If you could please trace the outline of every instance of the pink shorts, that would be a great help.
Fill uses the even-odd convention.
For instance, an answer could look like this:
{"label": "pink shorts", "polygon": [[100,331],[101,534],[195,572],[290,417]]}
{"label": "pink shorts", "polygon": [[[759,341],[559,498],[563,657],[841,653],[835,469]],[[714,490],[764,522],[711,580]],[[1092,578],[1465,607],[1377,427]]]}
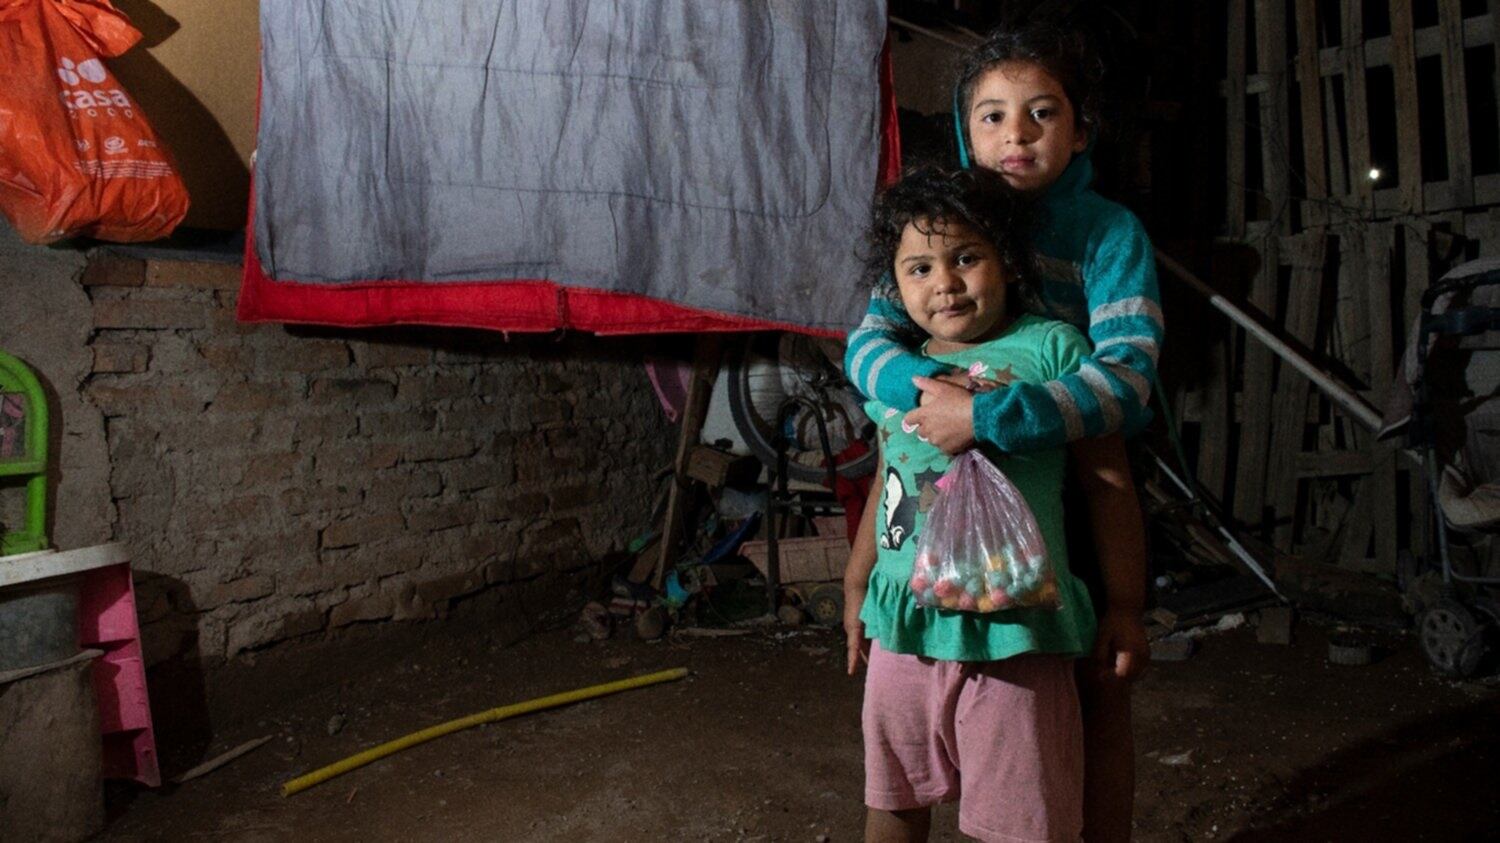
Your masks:
{"label": "pink shorts", "polygon": [[995,662],[961,663],[890,653],[872,641],[863,710],[867,806],[888,811],[915,809],[958,800],[960,831],[982,841],[1078,841],[1082,826],[1083,754],[1081,718],[1072,658],[1048,655],[1023,655]]}

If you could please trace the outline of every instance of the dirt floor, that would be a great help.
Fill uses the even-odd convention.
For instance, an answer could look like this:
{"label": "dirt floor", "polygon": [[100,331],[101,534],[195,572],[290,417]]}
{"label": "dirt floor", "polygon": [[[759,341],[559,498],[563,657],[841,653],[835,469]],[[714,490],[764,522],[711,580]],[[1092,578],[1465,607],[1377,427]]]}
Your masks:
{"label": "dirt floor", "polygon": [[[842,639],[833,631],[770,629],[735,638],[577,643],[571,631],[546,632],[505,648],[484,634],[431,626],[399,634],[418,637],[404,650],[379,637],[343,644],[365,650],[347,658],[348,669],[303,672],[296,693],[246,712],[192,757],[166,758],[168,776],[254,737],[275,736],[264,748],[196,781],[156,792],[113,790],[105,840],[782,841],[859,840],[862,823],[859,712],[861,684],[841,675]],[[1138,687],[1139,791],[1138,840],[1491,840],[1500,824],[1500,687],[1449,682],[1431,675],[1410,637],[1391,637],[1386,655],[1366,668],[1329,665],[1324,630],[1303,622],[1291,647],[1258,644],[1248,628],[1206,637],[1190,661],[1157,665]],[[682,681],[458,733],[384,760],[290,798],[278,795],[281,781],[412,730],[503,704],[677,665],[693,671]],[[952,810],[940,810],[934,840],[959,840]]]}

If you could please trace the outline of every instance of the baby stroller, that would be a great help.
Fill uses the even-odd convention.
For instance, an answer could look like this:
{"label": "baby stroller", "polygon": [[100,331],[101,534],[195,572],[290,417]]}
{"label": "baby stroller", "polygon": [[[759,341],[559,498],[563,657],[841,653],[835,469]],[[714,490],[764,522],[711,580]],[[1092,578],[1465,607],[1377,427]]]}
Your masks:
{"label": "baby stroller", "polygon": [[1432,519],[1425,548],[1403,555],[1399,576],[1408,607],[1416,611],[1416,627],[1425,656],[1437,670],[1455,677],[1472,677],[1496,650],[1500,631],[1500,520],[1500,258],[1463,263],[1427,290],[1400,371],[1408,389],[1393,388],[1392,405],[1387,411],[1387,434],[1404,427],[1406,445],[1421,457]]}

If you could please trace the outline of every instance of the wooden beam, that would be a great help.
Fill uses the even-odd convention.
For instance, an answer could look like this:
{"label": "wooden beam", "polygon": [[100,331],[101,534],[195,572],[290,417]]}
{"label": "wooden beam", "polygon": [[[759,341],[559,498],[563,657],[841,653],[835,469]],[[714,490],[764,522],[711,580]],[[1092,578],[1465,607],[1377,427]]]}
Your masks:
{"label": "wooden beam", "polygon": [[1351,203],[1364,212],[1372,211],[1373,181],[1368,178],[1370,166],[1369,129],[1363,34],[1363,0],[1341,0],[1342,23],[1344,96],[1347,131],[1346,136],[1348,152],[1348,180]]}
{"label": "wooden beam", "polygon": [[[1500,26],[1487,17],[1470,17],[1463,20],[1463,45],[1466,49],[1495,44],[1494,32],[1500,31]],[[1360,41],[1360,51],[1363,55],[1363,66],[1370,68],[1391,66],[1393,58],[1393,40],[1391,35]],[[1415,59],[1441,55],[1443,48],[1443,33],[1438,25],[1413,31]],[[1346,38],[1343,46],[1323,48],[1319,51],[1319,75],[1326,77],[1340,74],[1349,58],[1345,55],[1353,42]],[[1246,93],[1253,96],[1264,92],[1270,88],[1270,80],[1262,72],[1246,76]],[[1226,82],[1221,81],[1219,88],[1221,95],[1224,91]]]}
{"label": "wooden beam", "polygon": [[1246,41],[1245,27],[1247,22],[1246,0],[1229,0],[1228,11],[1227,64],[1227,101],[1226,152],[1227,174],[1226,190],[1228,235],[1235,238],[1243,238],[1245,233],[1247,188],[1246,179],[1247,162],[1246,158],[1247,134],[1245,80],[1247,68]]}
{"label": "wooden beam", "polygon": [[691,487],[688,464],[693,449],[698,443],[723,354],[723,337],[716,333],[697,334],[694,349],[694,366],[682,419],[680,434],[656,567],[652,575],[652,587],[660,588],[664,573],[675,564],[684,529],[683,514]]}
{"label": "wooden beam", "polygon": [[1327,204],[1328,188],[1321,80],[1318,71],[1318,34],[1317,17],[1318,3],[1314,0],[1296,0],[1297,67],[1299,72],[1301,124],[1303,155],[1303,182],[1304,194],[1309,201],[1306,206],[1307,213],[1303,220],[1305,228],[1326,225],[1329,217]]}
{"label": "wooden beam", "polygon": [[1347,450],[1316,453],[1311,452],[1298,454],[1295,459],[1296,473],[1299,478],[1321,478],[1364,475],[1369,473],[1373,464],[1370,452]]}
{"label": "wooden beam", "polygon": [[[1295,461],[1304,444],[1309,380],[1284,362],[1279,368],[1275,402],[1275,418],[1271,436],[1271,464],[1267,484],[1275,515],[1275,543],[1279,549],[1290,550],[1294,536],[1298,483]],[[1327,238],[1322,231],[1313,230],[1294,237],[1291,284],[1288,295],[1288,311],[1284,327],[1286,332],[1309,348],[1315,348],[1322,291]]]}
{"label": "wooden beam", "polygon": [[[1375,403],[1384,404],[1387,399],[1395,368],[1391,309],[1393,280],[1391,270],[1395,230],[1390,224],[1375,224],[1365,232],[1365,270],[1369,281],[1366,287],[1371,381]],[[1370,477],[1360,485],[1368,485],[1375,553],[1378,564],[1394,572],[1397,547],[1397,478],[1394,452],[1388,447],[1376,446],[1375,460]]]}
{"label": "wooden beam", "polygon": [[1288,163],[1290,148],[1288,129],[1286,31],[1285,26],[1285,6],[1283,0],[1255,0],[1257,63],[1260,72],[1267,77],[1269,85],[1259,98],[1262,165],[1265,193],[1270,203],[1270,219],[1275,232],[1288,234],[1292,231]]}
{"label": "wooden beam", "polygon": [[1410,214],[1420,213],[1424,207],[1421,161],[1421,142],[1413,33],[1412,0],[1391,0],[1390,7],[1391,29],[1391,62],[1394,78],[1399,177],[1400,210]]}
{"label": "wooden beam", "polygon": [[1456,192],[1453,202],[1460,207],[1472,204],[1473,191],[1467,108],[1468,99],[1465,72],[1463,36],[1462,0],[1439,0],[1440,28],[1442,35],[1441,69],[1442,75],[1448,178]]}
{"label": "wooden beam", "polygon": [[1232,374],[1228,359],[1230,352],[1229,343],[1226,339],[1215,343],[1208,351],[1210,357],[1208,379],[1201,391],[1202,413],[1196,472],[1198,480],[1215,500],[1225,500],[1229,450],[1231,402],[1229,381]]}
{"label": "wooden beam", "polygon": [[[1234,519],[1245,526],[1259,525],[1263,518],[1266,499],[1266,467],[1269,442],[1274,366],[1275,358],[1270,350],[1241,331],[1244,341],[1243,410],[1240,431],[1233,508]],[[1251,284],[1250,301],[1274,325],[1276,321],[1279,279],[1279,243],[1274,233],[1266,232],[1255,242],[1261,266]]]}

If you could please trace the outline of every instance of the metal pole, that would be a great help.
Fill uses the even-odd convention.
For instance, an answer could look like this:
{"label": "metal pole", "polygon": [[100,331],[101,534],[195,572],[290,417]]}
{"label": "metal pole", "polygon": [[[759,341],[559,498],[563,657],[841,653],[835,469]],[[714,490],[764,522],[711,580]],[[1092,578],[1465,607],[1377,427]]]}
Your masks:
{"label": "metal pole", "polygon": [[1209,300],[1210,304],[1257,339],[1279,357],[1313,382],[1323,393],[1371,432],[1378,432],[1383,426],[1382,415],[1364,399],[1346,385],[1289,346],[1258,320],[1204,282],[1176,260],[1158,250],[1155,257],[1169,273]]}

